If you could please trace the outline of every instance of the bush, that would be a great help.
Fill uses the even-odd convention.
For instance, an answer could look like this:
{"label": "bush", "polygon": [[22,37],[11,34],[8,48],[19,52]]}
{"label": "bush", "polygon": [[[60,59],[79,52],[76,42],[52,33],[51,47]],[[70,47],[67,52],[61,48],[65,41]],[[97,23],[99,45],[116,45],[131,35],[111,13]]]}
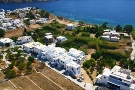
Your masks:
{"label": "bush", "polygon": [[15,77],[16,73],[14,70],[8,70],[4,72],[5,74],[5,78],[11,79],[11,78]]}
{"label": "bush", "polygon": [[83,63],[83,67],[88,68],[86,69],[90,68],[90,60],[88,60]]}
{"label": "bush", "polygon": [[127,44],[129,47],[132,43],[133,42],[127,42]]}
{"label": "bush", "polygon": [[0,29],[0,37],[4,37],[5,33],[6,32],[2,29]]}
{"label": "bush", "polygon": [[102,49],[102,53],[104,57],[107,57],[108,56],[116,60],[120,60],[120,59],[129,57],[127,54],[120,52],[112,50],[108,50],[104,49],[103,51]]}
{"label": "bush", "polygon": [[34,60],[35,59],[31,56],[29,56],[28,59],[28,61],[33,62]]}
{"label": "bush", "polygon": [[90,69],[90,66],[94,67],[95,65],[95,59],[91,58],[91,59],[86,61],[83,63],[83,67],[88,69],[89,67]]}
{"label": "bush", "polygon": [[20,62],[18,66],[19,70],[23,70],[25,68],[26,64],[23,62],[21,62],[21,64]]}
{"label": "bush", "polygon": [[86,37],[90,37],[90,33],[86,32],[82,32],[81,35],[81,36]]}
{"label": "bush", "polygon": [[132,30],[132,34],[131,32],[133,39],[135,39],[135,30],[133,32]]}

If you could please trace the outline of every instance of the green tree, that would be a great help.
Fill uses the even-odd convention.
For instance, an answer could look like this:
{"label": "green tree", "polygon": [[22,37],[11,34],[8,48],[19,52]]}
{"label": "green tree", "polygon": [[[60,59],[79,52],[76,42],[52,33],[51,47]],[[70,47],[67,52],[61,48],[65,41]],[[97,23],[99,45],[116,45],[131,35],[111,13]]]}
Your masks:
{"label": "green tree", "polygon": [[19,70],[23,70],[25,68],[26,64],[23,62],[21,62],[18,66]]}
{"label": "green tree", "polygon": [[124,31],[129,34],[133,31],[133,26],[131,25],[125,25],[124,27]]}
{"label": "green tree", "polygon": [[11,79],[11,78],[15,77],[16,73],[14,70],[7,70],[5,73],[5,78]]}
{"label": "green tree", "polygon": [[27,31],[25,27],[23,33],[23,36],[26,36],[27,35]]}
{"label": "green tree", "polygon": [[121,32],[122,30],[122,26],[118,25],[115,27],[116,31],[117,32]]}
{"label": "green tree", "polygon": [[9,68],[12,69],[14,67],[15,63],[13,61],[10,65],[9,63]]}
{"label": "green tree", "polygon": [[50,14],[49,12],[46,12],[44,16],[45,18],[49,18]]}
{"label": "green tree", "polygon": [[0,29],[0,37],[4,37],[5,33],[6,32],[2,29]]}
{"label": "green tree", "polygon": [[10,55],[12,54],[8,55],[8,57],[10,61],[13,60],[14,60],[14,55]]}
{"label": "green tree", "polygon": [[82,25],[80,26],[84,25],[84,22],[83,21],[79,21],[79,25]]}
{"label": "green tree", "polygon": [[31,63],[32,62],[34,61],[34,58],[31,56],[29,56],[28,59]]}
{"label": "green tree", "polygon": [[5,46],[8,47],[10,46],[10,43],[5,43]]}
{"label": "green tree", "polygon": [[90,69],[90,60],[88,60],[83,63],[83,67],[88,69],[89,67]]}
{"label": "green tree", "polygon": [[11,38],[15,43],[17,41],[18,37],[14,36],[16,37],[11,37]]}
{"label": "green tree", "polygon": [[90,56],[96,60],[98,59],[98,57],[96,53],[92,53],[94,54],[90,54],[92,55]]}
{"label": "green tree", "polygon": [[81,36],[86,37],[90,37],[90,33],[84,32],[83,33],[82,31]]}
{"label": "green tree", "polygon": [[29,19],[25,20],[24,21],[24,22],[27,26],[31,24],[30,23]]}
{"label": "green tree", "polygon": [[102,25],[102,26],[105,30],[107,27],[108,22],[104,22]]}

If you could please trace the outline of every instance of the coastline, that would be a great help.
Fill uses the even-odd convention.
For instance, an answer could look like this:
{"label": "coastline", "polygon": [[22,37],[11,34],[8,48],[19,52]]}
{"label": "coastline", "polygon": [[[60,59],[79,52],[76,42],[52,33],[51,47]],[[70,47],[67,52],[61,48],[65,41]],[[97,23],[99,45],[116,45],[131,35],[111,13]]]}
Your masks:
{"label": "coastline", "polygon": [[0,5],[2,3],[6,4],[15,3],[28,3],[37,2],[41,2],[54,1],[59,1],[57,0],[26,0],[28,1],[24,0],[26,1],[22,0],[16,1],[11,0],[13,1],[6,1],[8,2],[4,1],[0,1]]}

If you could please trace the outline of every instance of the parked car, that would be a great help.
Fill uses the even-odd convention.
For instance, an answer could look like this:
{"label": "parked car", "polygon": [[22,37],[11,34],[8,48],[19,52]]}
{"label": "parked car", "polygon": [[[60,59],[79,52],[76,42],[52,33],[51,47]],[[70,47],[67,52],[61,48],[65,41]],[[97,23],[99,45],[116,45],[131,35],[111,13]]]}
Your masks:
{"label": "parked car", "polygon": [[78,82],[82,82],[83,80],[79,78],[77,80]]}

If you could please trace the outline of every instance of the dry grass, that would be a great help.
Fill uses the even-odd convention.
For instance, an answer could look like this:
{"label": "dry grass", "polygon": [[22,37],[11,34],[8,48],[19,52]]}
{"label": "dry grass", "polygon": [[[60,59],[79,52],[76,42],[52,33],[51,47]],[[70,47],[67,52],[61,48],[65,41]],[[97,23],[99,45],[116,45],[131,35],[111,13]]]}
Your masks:
{"label": "dry grass", "polygon": [[61,90],[61,88],[60,88],[46,78],[42,75],[39,73],[34,73],[30,75],[27,76],[31,79],[31,80],[35,82],[38,86],[44,90]]}
{"label": "dry grass", "polygon": [[0,60],[0,68],[7,66],[6,65],[5,61]]}
{"label": "dry grass", "polygon": [[51,69],[46,69],[48,70],[41,72],[48,77],[56,83],[62,87],[66,90],[84,90],[82,88],[73,82],[66,78],[60,74]]}
{"label": "dry grass", "polygon": [[2,72],[0,72],[0,80],[4,80],[4,74],[3,76]]}
{"label": "dry grass", "polygon": [[130,38],[123,38],[117,43],[120,45],[118,51],[123,52],[124,52],[126,48],[130,48],[130,46],[127,46],[127,42],[130,42]]}
{"label": "dry grass", "polygon": [[18,77],[10,80],[16,85],[14,86],[17,86],[19,90],[40,90],[37,86],[32,83],[34,82],[32,82],[25,77]]}
{"label": "dry grass", "polygon": [[6,32],[4,37],[9,38],[14,36],[18,36],[16,37],[21,36],[22,36],[24,28],[23,30],[23,28],[19,28],[16,30],[11,30]]}
{"label": "dry grass", "polygon": [[6,81],[5,82],[1,82],[0,85],[0,90],[15,90],[11,83]]}

